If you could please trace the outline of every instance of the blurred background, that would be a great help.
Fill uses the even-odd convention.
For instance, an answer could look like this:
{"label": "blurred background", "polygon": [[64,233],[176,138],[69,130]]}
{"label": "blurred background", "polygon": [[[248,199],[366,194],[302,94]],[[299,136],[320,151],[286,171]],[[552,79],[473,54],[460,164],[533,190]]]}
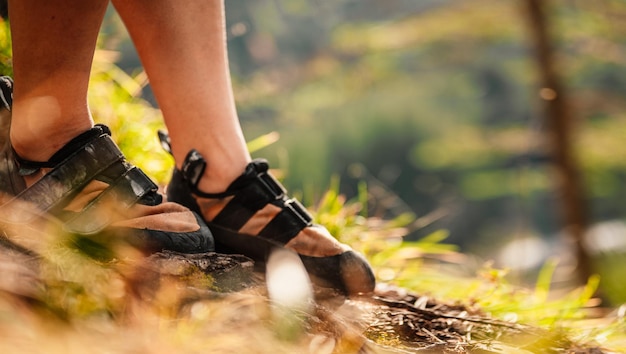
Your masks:
{"label": "blurred background", "polygon": [[[498,267],[508,267],[522,274],[531,274],[554,256],[566,268],[575,264],[573,246],[564,235],[563,212],[546,140],[548,135],[544,106],[556,93],[543,86],[533,46],[532,23],[523,1],[505,0],[358,0],[227,0],[227,30],[231,70],[240,117],[248,140],[267,134],[279,141],[255,153],[255,157],[266,157],[280,172],[285,185],[308,205],[317,201],[335,177],[340,180],[340,191],[350,199],[357,196],[359,182],[366,182],[370,199],[367,216],[390,218],[405,214],[415,216],[407,240],[415,240],[442,228],[450,233],[447,240],[480,261],[494,259]],[[626,301],[626,287],[620,279],[626,256],[626,47],[626,3],[622,0],[555,0],[544,3],[556,69],[566,91],[572,127],[572,154],[581,174],[580,194],[588,231],[583,242],[593,260],[594,271],[600,271],[616,302]],[[102,31],[101,48],[120,52],[115,64],[135,78],[142,76],[140,63],[119,19],[110,11]],[[148,86],[144,88],[143,97],[154,103]]]}

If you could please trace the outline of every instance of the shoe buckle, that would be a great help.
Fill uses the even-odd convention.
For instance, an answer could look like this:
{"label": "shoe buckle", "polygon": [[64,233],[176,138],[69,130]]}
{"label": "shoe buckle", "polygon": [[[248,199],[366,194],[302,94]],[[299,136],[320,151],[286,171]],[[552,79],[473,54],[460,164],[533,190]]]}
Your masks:
{"label": "shoe buckle", "polygon": [[283,198],[287,191],[273,176],[267,173],[263,173],[256,176],[262,186],[277,200]]}
{"label": "shoe buckle", "polygon": [[298,200],[294,199],[290,199],[284,202],[284,206],[291,211],[293,215],[297,217],[302,223],[304,227],[309,225],[313,221],[312,217],[306,209]]}

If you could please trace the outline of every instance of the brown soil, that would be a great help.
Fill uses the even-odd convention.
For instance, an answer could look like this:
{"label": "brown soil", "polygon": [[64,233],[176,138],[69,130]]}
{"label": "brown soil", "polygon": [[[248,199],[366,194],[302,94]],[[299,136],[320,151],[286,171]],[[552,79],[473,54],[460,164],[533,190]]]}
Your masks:
{"label": "brown soil", "polygon": [[[441,353],[557,353],[597,354],[604,353],[600,348],[581,348],[566,338],[564,334],[550,332],[521,324],[508,322],[492,318],[479,309],[460,304],[452,304],[410,292],[405,289],[379,284],[373,294],[353,299],[347,299],[328,289],[315,289],[316,308],[308,323],[309,332],[331,338],[339,343],[349,337],[352,347],[359,342],[364,352],[368,352],[367,348],[385,348],[394,353],[412,352]],[[264,288],[263,275],[255,270],[252,261],[242,256],[214,254],[196,255],[183,255],[166,252],[151,256],[151,267],[159,273],[159,277],[186,274],[188,280],[192,272],[180,270],[182,264],[212,275],[216,280],[214,288],[220,291],[240,291],[257,287]]]}
{"label": "brown soil", "polygon": [[[316,306],[304,321],[307,333],[312,337],[311,344],[332,349],[336,352],[446,353],[604,353],[598,348],[582,348],[571,342],[562,333],[552,333],[537,328],[495,319],[475,308],[460,304],[451,304],[405,290],[381,284],[373,294],[353,299],[347,299],[327,289],[315,289]],[[143,301],[154,301],[158,292],[164,285],[175,283],[182,291],[177,306],[180,312],[190,308],[191,303],[213,299],[224,299],[233,294],[246,292],[255,296],[267,298],[262,273],[255,271],[253,261],[243,256],[212,253],[187,255],[170,252],[162,252],[134,262],[122,262],[114,268],[126,279],[135,297]],[[25,249],[14,245],[0,237],[0,294],[11,294],[16,297],[41,301],[41,290],[46,288],[46,281],[38,277],[38,256]]]}

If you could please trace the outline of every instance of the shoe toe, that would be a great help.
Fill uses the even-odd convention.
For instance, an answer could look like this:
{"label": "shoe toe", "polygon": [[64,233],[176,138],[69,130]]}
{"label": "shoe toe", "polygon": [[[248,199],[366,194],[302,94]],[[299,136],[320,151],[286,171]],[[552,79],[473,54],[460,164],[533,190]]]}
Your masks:
{"label": "shoe toe", "polygon": [[336,256],[322,257],[313,257],[300,255],[301,258],[314,283],[320,286],[334,288],[349,296],[371,293],[374,289],[375,285],[375,278],[372,270],[368,263],[363,256],[352,250],[349,250]]}

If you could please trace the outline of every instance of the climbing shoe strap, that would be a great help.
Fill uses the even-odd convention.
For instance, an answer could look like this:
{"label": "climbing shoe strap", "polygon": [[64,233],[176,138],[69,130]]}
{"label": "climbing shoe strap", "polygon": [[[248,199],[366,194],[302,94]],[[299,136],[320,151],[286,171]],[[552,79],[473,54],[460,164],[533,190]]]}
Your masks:
{"label": "climbing shoe strap", "polygon": [[277,207],[281,210],[261,229],[257,236],[282,244],[286,244],[302,230],[307,227],[312,225],[313,218],[302,204],[295,199],[288,197],[286,190],[268,171],[267,160],[259,159],[254,160],[247,165],[245,172],[232,183],[224,193],[204,193],[197,188],[202,171],[206,168],[206,163],[200,154],[193,149],[188,155],[181,169],[184,177],[190,184],[193,193],[198,199],[206,198],[219,199],[226,198],[230,199],[223,209],[209,222],[233,230],[239,230],[261,210],[269,204]]}
{"label": "climbing shoe strap", "polygon": [[[158,188],[144,173],[125,162],[124,156],[108,134],[104,132],[76,149],[30,187],[25,189],[14,198],[0,207],[0,218],[7,222],[16,223],[25,223],[31,221],[36,217],[48,213],[57,216],[65,215],[62,211],[81,191],[86,185],[95,180],[101,180],[110,185],[80,211],[72,213],[72,218],[65,223],[68,231],[86,234],[97,232],[111,222],[104,217],[93,218],[98,208],[103,205],[105,200],[123,200],[122,204],[118,202],[119,208],[128,208],[139,201],[147,193],[156,192]],[[107,177],[107,171],[115,171],[118,177],[114,179]],[[33,207],[25,210],[23,201]]]}

